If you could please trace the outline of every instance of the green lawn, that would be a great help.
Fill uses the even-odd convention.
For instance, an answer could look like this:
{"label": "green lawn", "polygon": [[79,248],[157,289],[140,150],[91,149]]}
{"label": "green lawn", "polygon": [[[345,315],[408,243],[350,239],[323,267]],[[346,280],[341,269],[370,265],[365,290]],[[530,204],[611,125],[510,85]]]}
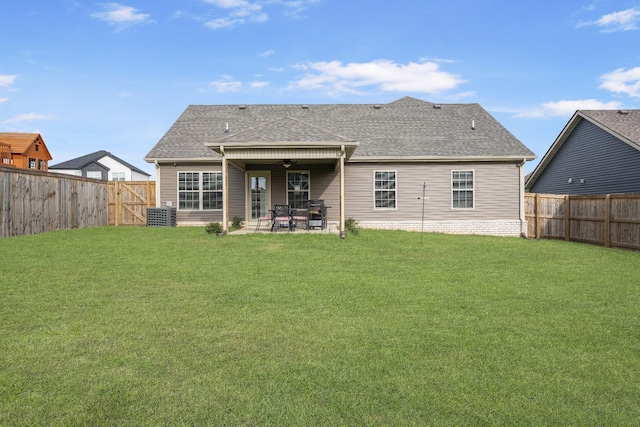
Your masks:
{"label": "green lawn", "polygon": [[364,230],[343,240],[334,235],[289,234],[209,235],[201,228],[103,228],[64,231],[0,240],[0,426],[35,425],[289,425],[293,426],[482,425],[638,425],[640,421],[640,253],[565,242]]}

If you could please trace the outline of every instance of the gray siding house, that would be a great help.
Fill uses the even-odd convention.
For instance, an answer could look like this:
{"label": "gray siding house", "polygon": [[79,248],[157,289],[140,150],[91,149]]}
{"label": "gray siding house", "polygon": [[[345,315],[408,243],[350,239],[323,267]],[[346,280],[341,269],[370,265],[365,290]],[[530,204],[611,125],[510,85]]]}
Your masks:
{"label": "gray siding house", "polygon": [[640,110],[579,110],[572,117],[535,169],[528,177],[526,183],[526,190],[536,193],[581,195],[624,193],[640,193]]}
{"label": "gray siding house", "polygon": [[108,181],[148,181],[151,175],[104,150],[100,150],[89,154],[50,166],[49,171],[57,173],[79,176]]}
{"label": "gray siding house", "polygon": [[[178,225],[199,225],[219,220],[227,230],[230,218],[240,216],[252,225],[275,204],[288,204],[299,211],[305,211],[307,200],[322,199],[328,207],[328,221],[338,227],[343,236],[345,218],[353,217],[365,228],[419,230],[453,233],[518,236],[527,231],[524,216],[524,164],[536,156],[478,104],[435,104],[408,97],[386,104],[259,105],[190,105],[144,159],[156,165],[157,206],[176,206]],[[423,186],[425,190],[423,222]]]}

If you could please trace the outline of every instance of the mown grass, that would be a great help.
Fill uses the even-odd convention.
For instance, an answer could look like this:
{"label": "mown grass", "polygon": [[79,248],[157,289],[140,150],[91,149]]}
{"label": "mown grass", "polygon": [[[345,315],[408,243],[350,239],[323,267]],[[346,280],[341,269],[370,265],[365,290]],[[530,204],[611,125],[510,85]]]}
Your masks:
{"label": "mown grass", "polygon": [[65,231],[0,240],[0,425],[457,425],[636,425],[640,420],[640,287],[639,253],[564,242],[363,230],[343,241],[333,235],[281,234],[211,236],[201,228],[104,228]]}

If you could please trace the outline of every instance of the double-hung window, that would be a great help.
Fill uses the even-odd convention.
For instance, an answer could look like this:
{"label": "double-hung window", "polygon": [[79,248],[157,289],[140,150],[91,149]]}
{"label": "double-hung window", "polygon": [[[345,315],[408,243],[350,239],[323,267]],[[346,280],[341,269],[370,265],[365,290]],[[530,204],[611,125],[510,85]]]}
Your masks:
{"label": "double-hung window", "polygon": [[222,209],[223,205],[223,192],[222,173],[218,172],[202,172],[203,187],[202,191],[203,209],[207,210],[218,209]]}
{"label": "double-hung window", "polygon": [[457,209],[470,209],[474,208],[474,171],[452,171],[452,208]]}
{"label": "double-hung window", "polygon": [[223,189],[221,172],[178,172],[178,208],[182,210],[207,210],[222,209],[222,199]]}
{"label": "double-hung window", "polygon": [[309,172],[305,171],[304,172],[298,171],[287,172],[287,201],[290,206],[295,209],[307,209],[307,203],[309,199],[309,189],[310,187]]}
{"label": "double-hung window", "polygon": [[199,210],[200,206],[199,204],[200,184],[200,173],[196,172],[180,172],[178,175],[178,201],[179,209],[192,210]]}
{"label": "double-hung window", "polygon": [[396,178],[397,180],[396,171],[374,171],[374,209],[396,209],[397,194],[396,189],[397,185]]}

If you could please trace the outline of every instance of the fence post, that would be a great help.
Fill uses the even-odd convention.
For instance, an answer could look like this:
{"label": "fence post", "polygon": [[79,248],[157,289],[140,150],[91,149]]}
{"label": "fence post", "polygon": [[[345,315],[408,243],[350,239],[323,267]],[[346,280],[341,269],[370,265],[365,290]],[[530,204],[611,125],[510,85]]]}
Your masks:
{"label": "fence post", "polygon": [[115,184],[114,192],[115,200],[115,226],[119,226],[120,224],[120,219],[122,207],[120,193],[120,181],[116,181]]}
{"label": "fence post", "polygon": [[604,247],[610,247],[610,223],[611,217],[610,219],[611,213],[611,195],[607,194],[605,198],[605,207],[604,230]]}
{"label": "fence post", "polygon": [[540,202],[539,200],[540,194],[536,193],[534,201],[535,205],[535,238],[538,239],[542,238],[541,233],[540,211]]}
{"label": "fence post", "polygon": [[570,235],[571,220],[570,213],[570,198],[569,194],[564,196],[565,200],[565,241],[569,241],[571,236]]}

